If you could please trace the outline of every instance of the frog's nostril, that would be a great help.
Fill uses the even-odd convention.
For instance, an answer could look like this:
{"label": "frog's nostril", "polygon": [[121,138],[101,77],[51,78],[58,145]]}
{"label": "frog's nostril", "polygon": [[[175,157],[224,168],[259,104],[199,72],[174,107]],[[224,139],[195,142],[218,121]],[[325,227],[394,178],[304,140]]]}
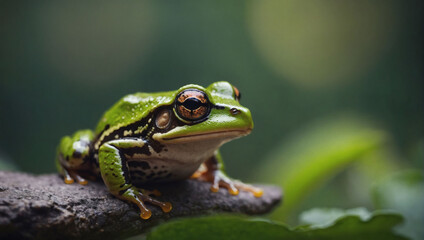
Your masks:
{"label": "frog's nostril", "polygon": [[236,115],[240,113],[240,110],[239,110],[235,108],[231,108],[230,110],[231,114]]}

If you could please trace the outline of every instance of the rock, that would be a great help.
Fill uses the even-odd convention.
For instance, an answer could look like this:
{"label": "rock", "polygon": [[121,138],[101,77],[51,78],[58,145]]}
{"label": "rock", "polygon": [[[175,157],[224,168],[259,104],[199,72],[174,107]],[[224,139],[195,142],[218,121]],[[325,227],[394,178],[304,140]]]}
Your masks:
{"label": "rock", "polygon": [[264,195],[258,199],[249,193],[241,191],[239,195],[233,196],[223,189],[216,193],[209,191],[210,183],[187,179],[183,181],[163,184],[155,187],[163,194],[158,199],[171,202],[174,208],[168,213],[163,213],[160,208],[147,204],[152,213],[152,218],[143,221],[139,216],[139,211],[136,206],[118,199],[111,195],[102,182],[90,182],[85,187],[75,183],[70,185],[64,184],[59,174],[34,175],[16,172],[0,172],[0,239],[108,239],[123,238],[143,233],[150,228],[163,222],[178,217],[198,216],[216,213],[237,213],[255,215],[267,213],[280,202],[282,195],[281,190],[275,186],[258,185],[264,190]]}

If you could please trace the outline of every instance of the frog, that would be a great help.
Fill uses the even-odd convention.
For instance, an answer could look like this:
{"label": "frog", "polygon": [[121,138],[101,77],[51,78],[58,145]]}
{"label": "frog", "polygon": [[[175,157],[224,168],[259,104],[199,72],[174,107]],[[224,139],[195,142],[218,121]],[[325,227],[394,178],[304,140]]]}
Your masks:
{"label": "frog", "polygon": [[76,182],[85,186],[89,180],[102,179],[108,190],[112,195],[127,202],[135,204],[140,209],[140,217],[145,220],[149,219],[152,213],[147,204],[160,207],[165,214],[172,210],[172,203],[157,200],[161,193],[157,190],[149,188],[149,186],[188,179],[193,179],[210,183],[210,192],[218,192],[220,188],[226,189],[230,195],[238,195],[240,191],[248,191],[256,197],[261,197],[263,193],[262,189],[231,178],[225,172],[223,160],[219,149],[226,142],[249,134],[254,126],[250,110],[240,104],[241,93],[236,87],[225,81],[211,83],[207,88],[194,84],[188,84],[175,91],[148,93],[141,92],[127,95],[122,98],[104,113],[94,130],[87,129],[77,131],[71,135],[62,138],[57,149],[56,166],[65,183],[70,184]]}

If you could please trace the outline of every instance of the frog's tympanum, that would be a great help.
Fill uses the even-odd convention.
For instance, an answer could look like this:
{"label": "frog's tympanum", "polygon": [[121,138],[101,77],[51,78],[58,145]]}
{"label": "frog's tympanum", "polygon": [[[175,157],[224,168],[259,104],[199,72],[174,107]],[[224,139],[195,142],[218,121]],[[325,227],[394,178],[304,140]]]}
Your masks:
{"label": "frog's tympanum", "polygon": [[227,82],[216,82],[206,88],[192,84],[184,86],[176,91],[153,93],[138,93],[125,96],[104,113],[95,130],[82,130],[61,139],[58,151],[56,162],[59,172],[63,175],[65,183],[70,184],[75,181],[83,185],[87,184],[86,178],[101,176],[108,189],[114,196],[137,205],[141,212],[140,217],[144,219],[150,218],[152,212],[146,207],[145,202],[158,206],[165,212],[171,211],[172,207],[171,203],[158,201],[150,196],[161,194],[156,190],[147,190],[150,183],[165,182],[194,178],[204,181],[211,182],[211,192],[217,192],[220,187],[225,187],[233,195],[237,195],[240,190],[251,192],[255,196],[259,198],[262,194],[262,190],[228,177],[224,172],[224,166],[218,149],[223,144],[233,139],[249,134],[253,127],[250,110],[240,104],[240,92],[233,86]]}

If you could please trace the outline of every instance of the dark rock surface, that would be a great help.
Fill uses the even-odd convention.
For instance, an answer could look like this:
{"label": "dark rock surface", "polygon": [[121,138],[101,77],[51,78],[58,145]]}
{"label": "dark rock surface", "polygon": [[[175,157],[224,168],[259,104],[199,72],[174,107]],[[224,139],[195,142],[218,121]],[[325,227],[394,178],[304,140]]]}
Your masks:
{"label": "dark rock surface", "polygon": [[152,213],[152,217],[148,220],[142,220],[139,216],[139,211],[136,206],[117,199],[110,194],[102,182],[90,182],[85,187],[78,184],[66,185],[57,174],[41,175],[37,176],[24,173],[0,171],[0,239],[101,239],[120,239],[145,232],[149,228],[176,217],[207,215],[213,213],[239,213],[253,215],[263,214],[268,212],[279,203],[282,197],[282,192],[278,187],[263,185],[264,195],[258,199],[246,192],[242,192],[237,196],[231,196],[226,190],[222,189],[217,193],[210,192],[210,183],[193,180],[189,180],[161,185],[155,187],[163,194],[156,199],[172,202],[173,210],[169,213],[164,213],[157,207],[147,204]]}

